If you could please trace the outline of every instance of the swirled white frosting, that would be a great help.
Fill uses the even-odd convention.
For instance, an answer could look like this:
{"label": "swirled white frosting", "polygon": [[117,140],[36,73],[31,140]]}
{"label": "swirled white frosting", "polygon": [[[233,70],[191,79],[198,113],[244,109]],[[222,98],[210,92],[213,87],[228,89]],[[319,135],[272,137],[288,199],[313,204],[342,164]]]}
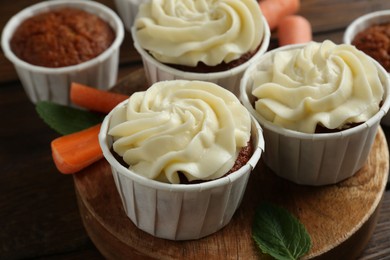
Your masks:
{"label": "swirled white frosting", "polygon": [[251,125],[249,112],[241,104],[235,95],[212,82],[176,80],[158,82],[151,86],[147,91],[134,93],[129,99],[127,105],[119,107],[112,112],[109,134],[114,137],[113,150],[122,157],[132,171],[148,178],[171,183],[180,183],[178,172],[183,173],[189,181],[196,180],[207,180],[219,178],[229,171],[234,164],[240,149],[246,146],[250,138]]}
{"label": "swirled white frosting", "polygon": [[153,57],[161,62],[195,67],[200,61],[209,66],[213,66],[240,58],[244,53],[255,51],[262,41],[264,30],[264,25],[261,19],[262,13],[256,0],[152,0],[141,5],[135,22],[136,34],[141,47],[147,50]]}
{"label": "swirled white frosting", "polygon": [[252,94],[258,98],[255,104],[256,110],[267,120],[282,127],[306,133],[314,133],[318,124],[329,129],[342,129],[353,123],[362,123],[378,112],[384,94],[384,90],[376,66],[368,56],[351,45],[337,45],[330,41],[325,41],[321,43],[311,42],[302,48],[279,51],[272,55],[272,59],[252,76],[254,81]]}

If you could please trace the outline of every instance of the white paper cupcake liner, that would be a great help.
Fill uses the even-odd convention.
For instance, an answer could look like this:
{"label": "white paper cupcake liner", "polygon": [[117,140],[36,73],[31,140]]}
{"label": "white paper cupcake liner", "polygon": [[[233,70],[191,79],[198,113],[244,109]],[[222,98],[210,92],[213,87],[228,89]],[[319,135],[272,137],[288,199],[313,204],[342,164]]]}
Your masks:
{"label": "white paper cupcake liner", "polygon": [[150,0],[116,0],[114,1],[116,8],[116,9],[123,22],[126,29],[130,32],[134,22],[136,16],[138,12],[139,6],[141,3],[149,1]]}
{"label": "white paper cupcake liner", "polygon": [[[69,92],[71,82],[77,82],[101,89],[107,89],[114,85],[117,79],[118,66],[119,62],[119,49],[124,37],[124,31],[122,22],[115,12],[103,5],[93,1],[71,0],[59,0],[55,1],[47,1],[33,5],[19,12],[10,19],[4,28],[2,35],[1,44],[5,55],[13,64],[28,97],[34,103],[44,100],[66,105],[70,105]],[[30,64],[18,58],[11,50],[10,45],[10,41],[16,28],[26,19],[37,14],[55,9],[62,7],[71,7],[81,9],[97,15],[104,20],[108,22],[115,32],[116,38],[110,47],[98,56],[90,60],[77,65],[58,68],[49,68]]]}
{"label": "white paper cupcake liner", "polygon": [[[240,98],[244,105],[259,122],[263,130],[263,134],[267,149],[262,157],[266,165],[277,175],[298,184],[317,186],[321,185],[334,184],[354,175],[365,163],[376,135],[379,123],[382,118],[387,112],[390,106],[390,84],[385,70],[378,63],[374,61],[379,71],[381,80],[385,89],[385,94],[382,106],[378,113],[364,123],[349,129],[333,133],[310,134],[302,133],[277,126],[266,120],[257,112],[253,106],[255,98],[251,93],[253,81],[251,75],[259,70],[259,65],[255,64],[249,67],[245,73],[241,82],[241,93]],[[277,50],[264,54],[263,59],[266,59]],[[278,49],[285,49],[299,47],[300,45],[295,46],[290,46]]]}
{"label": "white paper cupcake liner", "polygon": [[111,112],[103,122],[99,136],[100,143],[104,156],[111,166],[113,177],[125,211],[127,215],[138,228],[156,237],[172,240],[187,240],[198,239],[209,235],[219,230],[228,224],[239,206],[244,194],[250,173],[256,165],[264,149],[264,141],[260,126],[252,116],[252,138],[254,146],[254,152],[247,164],[237,171],[219,179],[197,184],[170,184],[148,179],[132,172],[117,161],[111,152],[112,138],[107,133],[110,122]]}
{"label": "white paper cupcake liner", "polygon": [[[358,33],[371,26],[375,24],[385,23],[386,22],[390,22],[390,10],[380,10],[382,11],[371,12],[359,17],[353,21],[352,22],[347,28],[344,33],[343,38],[343,42],[347,44],[352,44],[352,42],[355,37]],[[390,114],[388,113],[382,118],[381,123],[385,125],[390,126]],[[388,77],[390,77],[390,73],[388,73]]]}
{"label": "white paper cupcake liner", "polygon": [[141,56],[148,83],[152,84],[159,81],[180,79],[193,80],[198,80],[212,82],[225,88],[232,92],[238,96],[241,77],[248,66],[253,63],[263,55],[268,49],[270,38],[270,30],[264,16],[262,16],[262,22],[264,25],[264,34],[260,48],[252,58],[236,67],[226,71],[209,73],[199,73],[182,71],[169,66],[160,62],[155,59],[140,45],[136,36],[136,28],[132,27],[131,31],[134,42],[134,46]]}

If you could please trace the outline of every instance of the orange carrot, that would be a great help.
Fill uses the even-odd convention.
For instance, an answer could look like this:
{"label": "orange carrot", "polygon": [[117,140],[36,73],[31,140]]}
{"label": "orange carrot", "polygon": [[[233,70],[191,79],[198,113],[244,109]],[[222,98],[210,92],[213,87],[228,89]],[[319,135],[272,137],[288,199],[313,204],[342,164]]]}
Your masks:
{"label": "orange carrot", "polygon": [[312,31],[310,22],[305,18],[301,16],[297,15],[290,15],[285,17],[280,21],[277,33],[278,37],[279,45],[282,46],[290,44],[306,43],[312,40]]}
{"label": "orange carrot", "polygon": [[52,156],[55,164],[57,168],[60,172],[64,174],[68,174],[75,173],[97,161],[104,157],[101,150],[98,139],[98,134],[100,130],[101,124],[99,124],[94,126],[72,134],[62,136],[56,139],[51,142]]}
{"label": "orange carrot", "polygon": [[265,17],[269,25],[271,31],[278,27],[280,20],[285,16],[289,15],[294,14],[299,10],[300,6],[300,1],[298,0],[263,0],[259,3],[263,14]]}
{"label": "orange carrot", "polygon": [[111,111],[116,105],[125,100],[129,98],[129,96],[121,94],[101,90],[94,88],[78,83],[73,82],[71,85],[70,98],[74,104],[87,109],[98,112],[107,113]]}

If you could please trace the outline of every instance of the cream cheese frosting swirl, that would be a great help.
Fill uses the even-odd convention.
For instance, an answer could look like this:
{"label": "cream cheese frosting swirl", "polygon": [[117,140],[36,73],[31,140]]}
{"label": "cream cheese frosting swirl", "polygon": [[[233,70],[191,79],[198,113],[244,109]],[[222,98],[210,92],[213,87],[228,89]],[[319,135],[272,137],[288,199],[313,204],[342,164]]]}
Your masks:
{"label": "cream cheese frosting swirl", "polygon": [[252,94],[257,98],[255,105],[256,111],[267,120],[285,128],[306,133],[314,133],[318,124],[329,129],[343,129],[354,123],[360,123],[366,121],[379,111],[384,92],[377,68],[372,59],[351,45],[337,45],[328,40],[321,43],[311,42],[301,48],[276,51],[269,63],[261,67],[253,76]]}
{"label": "cream cheese frosting swirl", "polygon": [[114,137],[113,150],[129,165],[129,169],[142,176],[160,181],[174,183],[180,183],[179,172],[183,173],[189,181],[198,180],[209,180],[219,178],[228,172],[234,164],[240,149],[246,146],[250,138],[251,121],[249,113],[234,94],[213,83],[198,81],[175,80],[171,81],[163,81],[153,84],[147,91],[134,93],[129,99],[125,106],[120,106],[113,111],[108,134]]}
{"label": "cream cheese frosting swirl", "polygon": [[136,33],[140,46],[145,49],[159,62],[196,67],[199,61],[209,66],[215,66],[223,62],[228,63],[239,58],[246,53],[255,51],[261,43],[264,33],[264,25],[261,18],[262,14],[257,1],[253,0],[152,0],[141,5],[135,23]]}

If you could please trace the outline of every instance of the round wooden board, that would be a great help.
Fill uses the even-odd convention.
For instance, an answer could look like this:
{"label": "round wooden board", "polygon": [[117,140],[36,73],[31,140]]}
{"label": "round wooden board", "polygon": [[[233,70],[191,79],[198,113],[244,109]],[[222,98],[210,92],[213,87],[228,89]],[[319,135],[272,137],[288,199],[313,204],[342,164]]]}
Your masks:
{"label": "round wooden board", "polygon": [[[108,163],[102,160],[74,175],[75,189],[83,223],[91,239],[103,255],[109,259],[146,259],[150,258],[163,259],[228,259],[268,259],[269,257],[260,253],[251,236],[251,230],[254,210],[261,201],[270,201],[284,207],[300,219],[310,234],[312,241],[312,248],[305,258],[328,259],[333,257],[337,259],[355,259],[363,251],[371,236],[377,221],[378,213],[388,177],[389,163],[388,147],[383,131],[379,128],[367,162],[354,176],[338,184],[320,187],[313,187],[297,185],[278,177],[260,162],[251,174],[242,204],[228,225],[217,233],[198,240],[186,241],[173,241],[156,238],[138,229],[125,214]],[[142,68],[132,73],[115,86],[113,90],[128,94],[146,88],[146,82]]]}

